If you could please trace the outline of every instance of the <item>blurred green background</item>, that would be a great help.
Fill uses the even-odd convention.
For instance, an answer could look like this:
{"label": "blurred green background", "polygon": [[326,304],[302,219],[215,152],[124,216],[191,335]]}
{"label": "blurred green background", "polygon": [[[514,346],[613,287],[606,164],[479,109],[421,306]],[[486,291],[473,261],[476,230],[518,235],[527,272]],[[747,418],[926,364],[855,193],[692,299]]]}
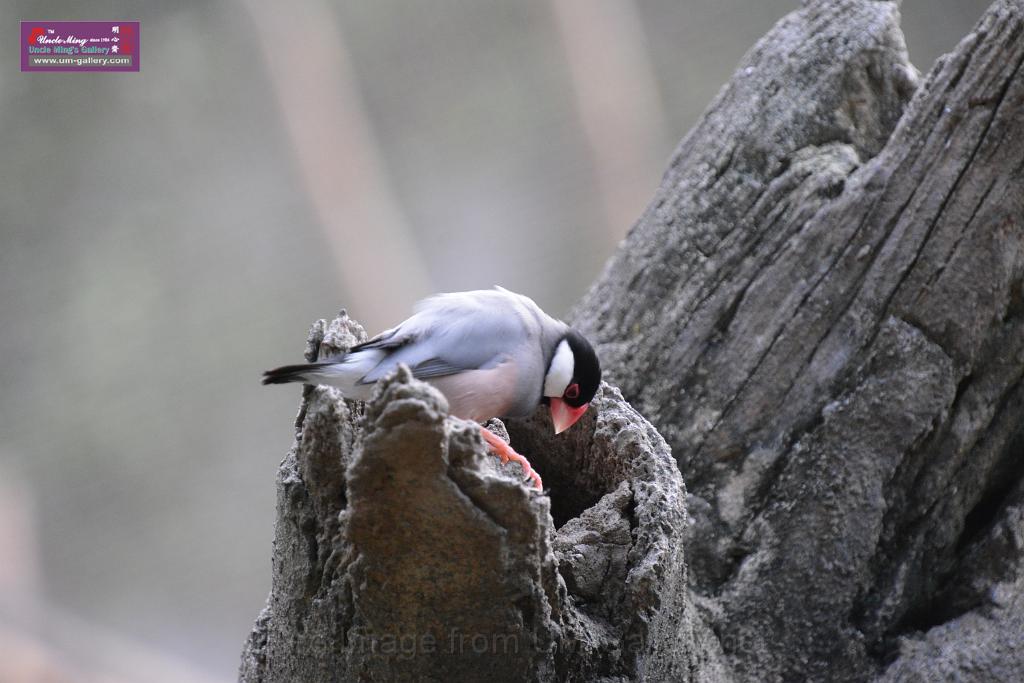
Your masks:
{"label": "blurred green background", "polygon": [[[0,63],[0,609],[0,680],[232,680],[242,643],[269,590],[275,468],[290,444],[299,388],[259,386],[261,370],[300,359],[309,322],[344,308],[375,331],[402,318],[416,299],[432,292],[502,285],[529,295],[554,315],[563,315],[588,286],[649,199],[672,150],[759,36],[799,3],[794,0],[582,0],[366,2],[63,2],[6,2],[0,11],[7,47]],[[141,20],[140,74],[22,74],[14,41],[20,20]],[[905,0],[901,11],[912,60],[923,72],[970,29],[988,2],[957,0]]]}

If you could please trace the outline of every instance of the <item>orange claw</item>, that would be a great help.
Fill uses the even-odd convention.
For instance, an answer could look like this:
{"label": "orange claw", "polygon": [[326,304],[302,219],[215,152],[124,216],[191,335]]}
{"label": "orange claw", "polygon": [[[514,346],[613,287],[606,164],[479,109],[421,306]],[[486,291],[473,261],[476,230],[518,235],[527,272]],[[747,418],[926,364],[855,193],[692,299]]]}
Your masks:
{"label": "orange claw", "polygon": [[524,472],[534,483],[537,489],[542,489],[542,479],[532,467],[526,458],[518,453],[508,444],[499,437],[484,427],[481,427],[481,435],[490,447],[493,452],[501,461],[504,464],[510,461],[518,462],[522,467]]}

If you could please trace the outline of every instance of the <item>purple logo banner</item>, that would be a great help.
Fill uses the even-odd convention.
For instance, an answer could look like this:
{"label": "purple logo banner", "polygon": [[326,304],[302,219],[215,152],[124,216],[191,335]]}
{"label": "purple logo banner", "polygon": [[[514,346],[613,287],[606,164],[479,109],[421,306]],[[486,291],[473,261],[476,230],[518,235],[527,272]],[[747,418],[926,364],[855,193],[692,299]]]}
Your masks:
{"label": "purple logo banner", "polygon": [[62,22],[46,21],[22,21],[21,26],[21,72],[80,72],[87,71],[138,72],[140,60],[139,42],[140,38],[140,23],[136,21],[66,21]]}

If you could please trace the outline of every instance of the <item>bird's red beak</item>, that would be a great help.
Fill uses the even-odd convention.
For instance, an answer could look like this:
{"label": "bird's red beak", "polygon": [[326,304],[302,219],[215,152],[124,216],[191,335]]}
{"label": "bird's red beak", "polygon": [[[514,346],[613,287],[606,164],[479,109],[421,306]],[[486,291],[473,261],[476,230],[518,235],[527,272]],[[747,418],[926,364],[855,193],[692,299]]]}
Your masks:
{"label": "bird's red beak", "polygon": [[577,408],[571,407],[560,398],[550,398],[550,410],[555,433],[558,434],[566,430],[579,420],[589,407],[589,403],[583,405]]}

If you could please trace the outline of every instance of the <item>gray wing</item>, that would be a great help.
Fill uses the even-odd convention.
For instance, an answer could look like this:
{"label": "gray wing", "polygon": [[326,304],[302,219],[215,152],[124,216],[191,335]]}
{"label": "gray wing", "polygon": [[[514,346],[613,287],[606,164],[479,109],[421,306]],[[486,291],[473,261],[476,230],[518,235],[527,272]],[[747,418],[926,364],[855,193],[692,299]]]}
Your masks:
{"label": "gray wing", "polygon": [[455,374],[465,370],[490,368],[534,345],[538,345],[545,314],[528,298],[500,289],[436,295],[419,303],[414,315],[399,325],[352,350],[379,349],[388,352],[382,361],[362,378],[361,383],[375,383],[402,362],[410,367],[417,378],[424,379]]}

